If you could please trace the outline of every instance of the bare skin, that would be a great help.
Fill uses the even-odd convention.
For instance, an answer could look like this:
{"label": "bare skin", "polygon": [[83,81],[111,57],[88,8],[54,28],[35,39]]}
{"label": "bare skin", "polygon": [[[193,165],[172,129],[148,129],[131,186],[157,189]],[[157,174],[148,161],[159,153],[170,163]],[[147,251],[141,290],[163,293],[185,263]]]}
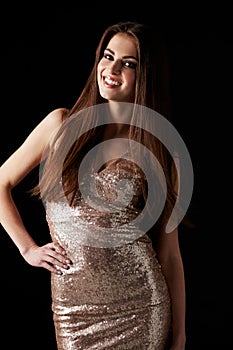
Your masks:
{"label": "bare skin", "polygon": [[71,262],[67,256],[65,250],[57,244],[52,242],[40,247],[36,243],[32,238],[30,234],[26,229],[19,214],[12,197],[11,192],[14,187],[35,167],[40,163],[44,151],[51,140],[51,136],[54,132],[61,124],[61,120],[62,110],[55,110],[48,115],[32,132],[25,141],[6,161],[0,168],[0,202],[2,203],[0,207],[0,217],[2,225],[18,248],[22,256],[30,265],[45,268],[53,273],[60,274],[59,267],[68,268]]}

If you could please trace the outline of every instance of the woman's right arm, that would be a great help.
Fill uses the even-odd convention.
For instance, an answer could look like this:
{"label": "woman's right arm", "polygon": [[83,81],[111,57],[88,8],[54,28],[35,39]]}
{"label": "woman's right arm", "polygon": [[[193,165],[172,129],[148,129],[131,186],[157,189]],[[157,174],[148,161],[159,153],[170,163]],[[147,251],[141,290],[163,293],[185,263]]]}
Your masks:
{"label": "woman's right arm", "polygon": [[4,162],[0,168],[0,220],[1,224],[19,250],[24,259],[31,265],[45,268],[50,271],[56,273],[60,273],[59,267],[68,268],[69,263],[64,251],[60,246],[53,242],[48,243],[41,247],[38,246],[27,230],[23,222],[12,196],[12,189],[33,169],[41,162],[44,152],[51,140],[51,135],[54,135],[59,128],[62,122],[62,109],[57,109],[48,114],[36,127],[30,134],[19,148]]}

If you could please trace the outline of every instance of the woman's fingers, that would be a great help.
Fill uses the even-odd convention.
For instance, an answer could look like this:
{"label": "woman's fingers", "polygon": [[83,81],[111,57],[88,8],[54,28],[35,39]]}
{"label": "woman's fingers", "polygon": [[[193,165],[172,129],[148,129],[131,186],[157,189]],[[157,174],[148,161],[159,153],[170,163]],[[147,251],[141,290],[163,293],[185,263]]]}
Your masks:
{"label": "woman's fingers", "polygon": [[60,275],[62,274],[62,271],[58,269],[55,265],[51,265],[51,264],[45,261],[42,261],[40,265],[40,267],[44,268],[51,272],[52,273],[54,273]]}
{"label": "woman's fingers", "polygon": [[69,259],[65,259],[60,255],[56,253],[53,255],[48,254],[45,258],[44,260],[48,261],[51,264],[59,266],[63,268],[68,269],[70,267],[71,261]]}
{"label": "woman's fingers", "polygon": [[43,249],[45,255],[43,260],[48,262],[50,264],[56,265],[63,268],[68,269],[72,263],[70,259],[66,256],[66,253],[64,249],[57,244],[55,243],[50,243],[41,248],[42,249]]}
{"label": "woman's fingers", "polygon": [[71,260],[67,256],[65,251],[58,243],[52,242],[39,247],[40,246],[35,246],[31,247],[24,256],[24,258],[27,262],[33,266],[43,267],[53,273],[60,274],[62,273],[61,269],[69,269],[70,265],[72,264]]}
{"label": "woman's fingers", "polygon": [[47,247],[65,256],[66,254],[66,253],[65,249],[61,247],[58,243],[54,242],[52,242],[47,244],[43,247]]}

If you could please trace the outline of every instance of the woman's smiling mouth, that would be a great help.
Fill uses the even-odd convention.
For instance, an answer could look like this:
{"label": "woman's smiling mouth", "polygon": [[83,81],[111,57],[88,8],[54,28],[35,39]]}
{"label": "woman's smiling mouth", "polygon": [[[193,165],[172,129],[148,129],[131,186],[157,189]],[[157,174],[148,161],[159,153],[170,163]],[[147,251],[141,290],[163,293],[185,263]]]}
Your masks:
{"label": "woman's smiling mouth", "polygon": [[120,86],[121,84],[121,83],[115,80],[108,76],[103,78],[105,85],[112,86]]}

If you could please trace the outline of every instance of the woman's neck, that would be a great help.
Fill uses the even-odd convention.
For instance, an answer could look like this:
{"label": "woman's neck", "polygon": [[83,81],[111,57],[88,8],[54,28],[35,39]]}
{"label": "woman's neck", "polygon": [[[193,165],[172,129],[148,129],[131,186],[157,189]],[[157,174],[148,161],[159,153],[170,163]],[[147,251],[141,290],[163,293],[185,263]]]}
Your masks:
{"label": "woman's neck", "polygon": [[130,123],[134,105],[132,103],[120,102],[113,101],[109,101],[108,105],[109,109],[109,113],[108,120],[109,123],[119,123],[119,131],[125,125],[123,124],[128,124]]}

